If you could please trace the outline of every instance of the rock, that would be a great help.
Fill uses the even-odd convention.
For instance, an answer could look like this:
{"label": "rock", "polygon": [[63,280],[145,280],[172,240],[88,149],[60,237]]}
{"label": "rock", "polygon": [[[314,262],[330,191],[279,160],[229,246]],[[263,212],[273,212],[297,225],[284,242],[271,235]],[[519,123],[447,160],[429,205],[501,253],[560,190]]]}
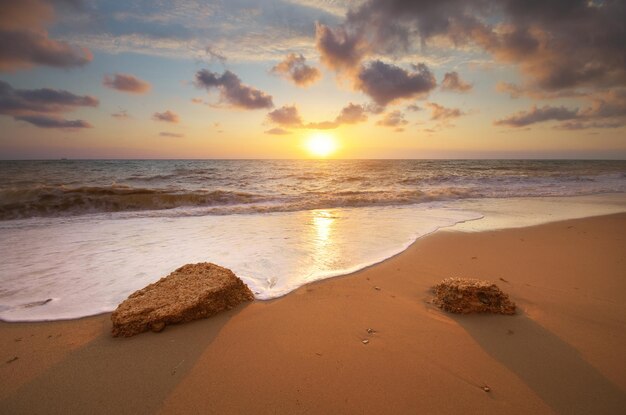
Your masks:
{"label": "rock", "polygon": [[503,314],[515,314],[516,307],[515,303],[510,300],[508,295],[504,293],[494,284],[488,281],[474,279],[458,278],[449,278],[444,280],[433,288],[435,295],[433,303],[447,312],[467,314],[467,313],[484,312]]}
{"label": "rock", "polygon": [[203,318],[209,317],[244,302],[253,300],[254,296],[248,287],[230,270],[210,263],[186,264],[158,281],[132,294],[112,313],[111,318],[113,324],[112,335],[127,337],[150,330],[157,332],[162,331],[166,325],[181,323]]}
{"label": "rock", "polygon": [[365,345],[369,343],[369,340],[366,339],[361,341],[363,342],[361,343],[365,344]]}

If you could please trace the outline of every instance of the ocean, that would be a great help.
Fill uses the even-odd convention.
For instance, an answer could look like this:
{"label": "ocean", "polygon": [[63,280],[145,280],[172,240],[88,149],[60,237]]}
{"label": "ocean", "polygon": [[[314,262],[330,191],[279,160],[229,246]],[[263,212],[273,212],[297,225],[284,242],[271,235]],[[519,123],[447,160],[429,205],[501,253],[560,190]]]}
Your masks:
{"label": "ocean", "polygon": [[75,318],[111,311],[131,293],[187,263],[209,261],[230,268],[249,285],[259,300],[280,297],[307,283],[334,276],[346,274],[387,259],[405,249],[418,238],[445,227],[460,226],[468,230],[528,225],[554,220],[626,211],[626,161],[428,160],[61,160],[53,161],[0,161],[0,319],[8,321],[31,321]]}

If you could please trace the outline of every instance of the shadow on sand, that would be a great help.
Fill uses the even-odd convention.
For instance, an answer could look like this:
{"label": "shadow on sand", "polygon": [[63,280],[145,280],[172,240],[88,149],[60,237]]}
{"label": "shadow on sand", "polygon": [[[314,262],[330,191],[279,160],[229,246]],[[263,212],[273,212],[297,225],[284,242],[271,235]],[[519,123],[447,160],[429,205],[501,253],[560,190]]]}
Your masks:
{"label": "shadow on sand", "polygon": [[231,318],[246,306],[241,306],[208,319],[180,325],[169,326],[160,334],[145,333],[129,338],[114,338],[106,331],[85,346],[70,353],[68,357],[19,389],[0,403],[1,413],[64,414],[151,414],[156,412],[168,395],[186,374]]}
{"label": "shadow on sand", "polygon": [[[485,351],[512,371],[547,404],[558,414],[613,414],[624,413],[626,406],[626,394],[605,377],[582,357],[578,351],[555,335],[523,314],[512,317],[491,315],[470,315],[453,317],[481,346]],[[615,356],[616,360],[624,356]]]}

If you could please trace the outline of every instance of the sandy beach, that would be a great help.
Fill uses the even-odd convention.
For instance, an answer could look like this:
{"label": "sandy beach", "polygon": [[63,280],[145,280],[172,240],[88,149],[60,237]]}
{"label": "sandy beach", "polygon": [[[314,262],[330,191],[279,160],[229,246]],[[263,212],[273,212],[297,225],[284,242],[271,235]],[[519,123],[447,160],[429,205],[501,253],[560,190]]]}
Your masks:
{"label": "sandy beach", "polygon": [[[128,414],[227,413],[272,414],[327,413],[548,414],[618,414],[626,408],[626,255],[626,213],[521,228],[483,232],[440,231],[416,241],[408,250],[384,262],[350,275],[307,285],[286,296],[272,301],[256,301],[207,320],[167,328],[161,334],[147,333],[130,338],[111,338],[110,314],[70,321],[0,324],[0,412],[9,414],[28,413],[107,413]],[[518,305],[517,316],[485,315],[460,316],[443,313],[430,303],[430,288],[445,277],[476,277],[496,282]]]}

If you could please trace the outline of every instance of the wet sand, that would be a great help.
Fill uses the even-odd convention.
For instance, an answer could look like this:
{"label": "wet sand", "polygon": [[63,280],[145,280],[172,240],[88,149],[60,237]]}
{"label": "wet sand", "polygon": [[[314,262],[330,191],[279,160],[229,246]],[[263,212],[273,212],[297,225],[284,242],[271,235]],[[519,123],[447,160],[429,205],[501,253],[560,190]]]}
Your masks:
{"label": "wet sand", "polygon": [[[421,239],[400,255],[357,273],[308,285],[280,299],[249,304],[207,320],[167,328],[161,334],[147,333],[126,339],[111,338],[109,314],[72,321],[40,323],[0,323],[0,413],[216,413],[294,414],[301,413],[374,413],[619,414],[626,406],[626,259],[626,213],[507,230],[467,233],[447,229]],[[458,316],[444,313],[430,304],[430,286],[449,276],[473,277],[495,281],[520,307],[516,316],[484,315]]]}

